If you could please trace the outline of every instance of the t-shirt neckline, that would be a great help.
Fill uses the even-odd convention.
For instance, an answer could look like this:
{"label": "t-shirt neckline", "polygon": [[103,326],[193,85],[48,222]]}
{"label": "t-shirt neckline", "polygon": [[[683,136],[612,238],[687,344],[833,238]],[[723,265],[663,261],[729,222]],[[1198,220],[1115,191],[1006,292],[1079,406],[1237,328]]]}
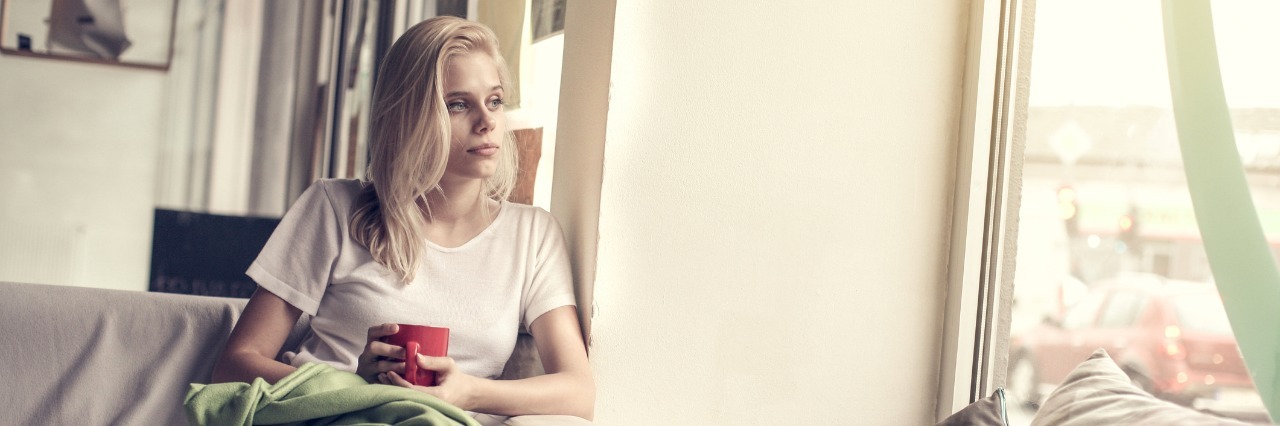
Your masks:
{"label": "t-shirt neckline", "polygon": [[456,252],[465,250],[493,234],[495,229],[507,214],[508,206],[509,202],[505,200],[499,201],[498,213],[495,218],[486,228],[466,242],[456,247],[445,247],[424,238],[423,240],[428,248],[442,252]]}

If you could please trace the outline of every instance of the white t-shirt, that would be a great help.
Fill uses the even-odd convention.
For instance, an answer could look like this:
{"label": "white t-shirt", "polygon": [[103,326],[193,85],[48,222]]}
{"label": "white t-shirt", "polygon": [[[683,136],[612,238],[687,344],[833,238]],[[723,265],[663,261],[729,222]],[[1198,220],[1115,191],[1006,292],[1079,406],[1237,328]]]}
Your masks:
{"label": "white t-shirt", "polygon": [[575,304],[570,270],[564,238],[554,217],[539,207],[503,202],[493,223],[473,239],[456,248],[445,248],[427,241],[423,263],[412,283],[403,286],[387,269],[374,261],[367,249],[349,236],[352,205],[361,186],[359,180],[317,180],[292,206],[246,273],[262,287],[313,317],[310,323],[312,333],[305,337],[296,354],[286,354],[286,362],[298,367],[306,362],[323,362],[353,373],[366,341],[369,327],[387,322],[438,326],[450,328],[449,353],[463,373],[492,379],[500,375],[514,347],[519,330],[554,308]]}

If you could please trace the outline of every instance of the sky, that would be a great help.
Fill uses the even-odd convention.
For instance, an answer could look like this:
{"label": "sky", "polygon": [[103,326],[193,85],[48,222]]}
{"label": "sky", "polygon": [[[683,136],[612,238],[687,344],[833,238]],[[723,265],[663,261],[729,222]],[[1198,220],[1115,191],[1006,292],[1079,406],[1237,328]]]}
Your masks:
{"label": "sky", "polygon": [[[1161,2],[1156,0],[1037,0],[1032,64],[1030,102],[1031,106],[1072,105],[1109,106],[1168,106],[1170,101],[1163,37]],[[1280,0],[1218,0],[1211,3],[1224,86],[1231,108],[1280,107],[1280,24]]]}

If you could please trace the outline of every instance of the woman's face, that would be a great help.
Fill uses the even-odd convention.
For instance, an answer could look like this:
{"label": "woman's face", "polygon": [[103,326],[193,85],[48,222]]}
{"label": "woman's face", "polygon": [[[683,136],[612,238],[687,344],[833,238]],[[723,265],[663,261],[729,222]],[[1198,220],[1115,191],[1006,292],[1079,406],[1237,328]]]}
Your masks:
{"label": "woman's face", "polygon": [[451,120],[452,144],[443,180],[450,181],[488,178],[494,174],[500,159],[499,150],[511,148],[504,146],[505,122],[503,92],[496,61],[485,53],[469,53],[451,58],[446,64],[443,78],[444,98]]}

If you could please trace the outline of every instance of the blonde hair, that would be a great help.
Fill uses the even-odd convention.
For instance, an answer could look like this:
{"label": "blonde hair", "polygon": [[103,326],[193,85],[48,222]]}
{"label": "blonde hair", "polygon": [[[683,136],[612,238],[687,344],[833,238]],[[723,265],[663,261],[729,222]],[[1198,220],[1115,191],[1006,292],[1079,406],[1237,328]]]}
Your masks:
{"label": "blonde hair", "polygon": [[[402,283],[408,284],[416,275],[426,250],[424,212],[426,194],[440,190],[439,183],[445,171],[451,147],[450,116],[444,100],[443,75],[446,62],[455,56],[475,52],[486,53],[496,61],[501,85],[509,88],[507,67],[499,52],[497,39],[493,32],[482,24],[453,17],[437,17],[422,22],[408,29],[391,47],[381,65],[375,85],[371,110],[370,159],[365,183],[353,207],[350,230],[351,237],[369,250],[374,260],[396,274]],[[501,201],[508,197],[514,185],[516,170],[516,149],[512,135],[508,130],[494,175],[484,180],[481,197]]]}

